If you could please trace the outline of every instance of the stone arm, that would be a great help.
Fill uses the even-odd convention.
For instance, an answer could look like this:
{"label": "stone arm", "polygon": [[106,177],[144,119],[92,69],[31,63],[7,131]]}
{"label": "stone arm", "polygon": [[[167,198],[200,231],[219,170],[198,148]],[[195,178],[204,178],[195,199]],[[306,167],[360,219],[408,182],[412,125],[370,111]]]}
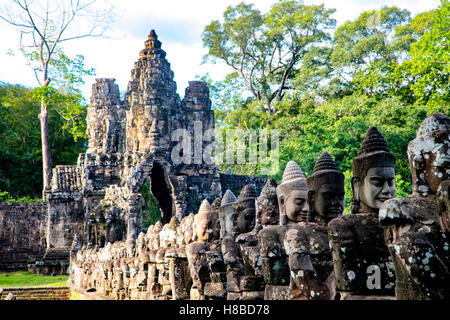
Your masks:
{"label": "stone arm", "polygon": [[[426,234],[423,230],[419,231],[412,229],[400,235],[400,237],[390,245],[391,253],[396,256],[398,261],[402,264],[403,268],[417,284],[422,284],[427,283],[433,286],[433,287],[440,286],[445,282],[450,283],[449,269],[436,251],[432,243],[430,243]],[[398,226],[389,226],[394,233],[398,231]]]}
{"label": "stone arm", "polygon": [[350,251],[355,241],[356,236],[351,225],[339,217],[330,221],[328,225],[328,232],[329,244],[332,255],[334,274],[336,281],[336,290],[340,291],[344,291],[348,289],[346,270],[349,268],[346,264],[348,257],[348,251]]}
{"label": "stone arm", "polygon": [[[293,248],[286,244],[284,244],[289,255],[290,283],[290,287],[293,299],[300,298],[305,298],[309,300],[328,300],[332,299],[333,293],[332,295],[333,289],[330,289],[327,283],[329,279],[325,282],[320,279],[312,263],[309,251],[309,245],[307,239],[305,239],[304,235],[301,235],[296,246]],[[292,230],[291,230],[286,233],[287,238]]]}
{"label": "stone arm", "polygon": [[[385,230],[385,241],[389,248],[393,258],[400,262],[403,268],[417,284],[424,283],[433,284],[442,286],[443,281],[449,283],[450,279],[448,262],[446,257],[440,256],[436,246],[442,246],[445,252],[445,246],[449,241],[444,238],[433,241],[430,241],[429,235],[433,233],[431,228],[423,223],[419,223],[423,219],[420,219],[411,208],[410,202],[405,202],[409,199],[394,199],[386,202],[380,212],[380,222]],[[435,233],[440,231],[433,230]],[[420,210],[426,210],[425,207]]]}
{"label": "stone arm", "polygon": [[190,273],[193,281],[193,288],[203,289],[204,284],[210,281],[209,269],[207,263],[205,256],[207,249],[206,245],[195,243],[191,243],[186,246],[186,251]]}

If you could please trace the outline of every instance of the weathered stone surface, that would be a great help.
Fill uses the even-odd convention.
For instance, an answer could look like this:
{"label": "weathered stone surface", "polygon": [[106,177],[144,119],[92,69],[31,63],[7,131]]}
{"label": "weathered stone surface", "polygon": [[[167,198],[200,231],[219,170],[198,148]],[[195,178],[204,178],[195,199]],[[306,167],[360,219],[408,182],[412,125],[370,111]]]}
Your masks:
{"label": "weathered stone surface", "polygon": [[333,219],[328,226],[329,239],[332,250],[335,276],[336,280],[336,289],[340,294],[342,299],[347,299],[352,295],[394,295],[394,289],[395,275],[393,271],[392,259],[384,240],[384,232],[378,220],[378,212],[383,202],[395,196],[395,157],[390,153],[386,142],[376,127],[370,127],[361,145],[359,154],[352,163],[353,176],[352,183],[353,196],[352,203],[352,214]]}
{"label": "weathered stone surface", "polygon": [[0,203],[0,270],[6,270],[20,268],[26,268],[28,263],[42,256],[45,252],[46,247],[44,242],[47,222],[47,205],[44,203]]}
{"label": "weathered stone surface", "polygon": [[288,284],[287,286],[273,285],[266,285],[265,290],[264,296],[264,300],[290,300],[291,296],[290,290]]}
{"label": "weathered stone surface", "polygon": [[214,283],[213,282],[209,282],[205,284],[204,293],[205,297],[208,299],[215,299],[213,300],[222,299],[226,299],[227,295],[227,292],[224,287],[223,283],[218,282]]}
{"label": "weathered stone surface", "polygon": [[413,178],[413,193],[406,198],[389,200],[385,202],[380,210],[379,219],[385,230],[385,240],[394,264],[396,279],[395,295],[397,299],[408,300],[448,300],[450,296],[450,278],[449,274],[450,266],[448,218],[448,194],[450,161],[448,157],[450,141],[450,118],[440,114],[432,114],[421,123],[416,138],[411,141],[408,147],[408,156]]}

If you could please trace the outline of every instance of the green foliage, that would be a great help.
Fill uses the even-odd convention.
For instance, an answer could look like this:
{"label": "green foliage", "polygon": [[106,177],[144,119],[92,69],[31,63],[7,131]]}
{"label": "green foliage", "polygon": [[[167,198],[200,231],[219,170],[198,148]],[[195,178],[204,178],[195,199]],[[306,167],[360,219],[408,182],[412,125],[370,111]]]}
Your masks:
{"label": "green foliage", "polygon": [[[79,153],[85,150],[86,138],[82,128],[85,124],[85,118],[87,106],[82,104],[80,96],[74,95],[69,93],[63,94],[52,88],[36,89],[31,89],[20,86],[5,84],[0,86],[0,190],[8,191],[11,199],[25,197],[40,198],[42,194],[42,168],[40,128],[38,116],[40,109],[40,98],[45,90],[45,96],[49,104],[49,121],[50,143],[54,164],[75,164]],[[80,110],[80,117],[76,120],[79,124],[75,126],[65,120],[58,114],[58,110],[65,112],[69,107],[64,101],[69,101]]]}
{"label": "green foliage", "polygon": [[[351,193],[350,180],[352,176],[351,161],[356,157],[368,127],[377,126],[396,158],[396,179],[397,197],[403,197],[411,193],[411,174],[407,157],[407,145],[414,138],[420,124],[429,114],[436,113],[450,114],[449,87],[449,73],[450,5],[448,0],[442,0],[439,9],[421,13],[412,18],[407,10],[385,6],[378,10],[364,11],[355,21],[348,21],[335,30],[332,47],[327,44],[329,39],[323,31],[331,23],[326,23],[326,13],[318,13],[319,7],[308,7],[294,1],[281,1],[272,7],[271,11],[250,28],[241,21],[242,10],[254,10],[251,5],[227,9],[228,18],[223,25],[216,21],[210,25],[214,30],[204,29],[204,45],[210,50],[209,55],[216,59],[227,57],[234,53],[235,62],[242,61],[244,52],[263,52],[262,45],[247,40],[244,47],[240,47],[228,39],[228,32],[236,26],[225,28],[228,24],[236,23],[240,27],[235,37],[237,42],[242,36],[255,34],[255,30],[264,27],[271,42],[281,41],[283,45],[294,44],[298,41],[310,41],[298,62],[293,66],[286,83],[288,88],[281,99],[272,101],[273,112],[268,115],[266,106],[254,95],[247,99],[241,82],[246,78],[236,69],[224,81],[210,82],[215,113],[221,132],[237,128],[259,132],[264,128],[269,129],[274,128],[280,130],[280,170],[274,177],[279,183],[286,163],[291,160],[298,162],[307,176],[311,174],[316,160],[325,149],[329,152],[345,176],[346,204],[345,213],[349,212]],[[317,25],[321,45],[316,44],[316,39],[295,38],[304,25]],[[225,166],[221,169],[231,168],[235,173],[256,174],[261,163]],[[280,78],[263,76],[255,71],[254,76],[262,88],[271,88]],[[284,38],[288,29],[292,38]],[[294,50],[283,47],[285,51]],[[270,57],[269,50],[265,56]]]}
{"label": "green foliage", "polygon": [[40,198],[32,198],[25,196],[26,197],[15,198],[10,195],[9,192],[5,191],[4,192],[0,191],[0,202],[4,202],[23,203],[27,203],[40,202],[43,200]]}
{"label": "green foliage", "polygon": [[140,228],[146,228],[152,225],[161,220],[162,214],[160,207],[158,202],[151,192],[151,181],[148,177],[141,189],[142,200],[141,215]]}
{"label": "green foliage", "polygon": [[423,34],[418,41],[412,44],[410,54],[412,59],[402,64],[401,68],[406,71],[406,78],[411,89],[413,97],[417,103],[424,104],[430,103],[431,105],[450,104],[450,41],[450,2],[447,0],[441,0],[441,4],[434,14],[434,22],[431,28]]}
{"label": "green foliage", "polygon": [[[335,26],[335,20],[330,17],[335,11],[334,9],[327,9],[322,5],[304,5],[301,1],[281,0],[273,5],[267,14],[262,13],[251,4],[241,3],[234,7],[229,6],[223,14],[223,24],[217,20],[212,21],[204,30],[202,36],[203,44],[208,50],[208,54],[205,58],[214,61],[221,61],[228,65],[239,77],[235,80],[240,82],[241,86],[245,87],[255,100],[263,104],[264,110],[271,116],[273,102],[281,100],[287,90],[291,89],[291,83],[294,78],[296,68],[304,61],[312,62],[312,55],[316,56],[322,46],[332,37],[326,31]],[[313,76],[304,80],[316,80]]]}

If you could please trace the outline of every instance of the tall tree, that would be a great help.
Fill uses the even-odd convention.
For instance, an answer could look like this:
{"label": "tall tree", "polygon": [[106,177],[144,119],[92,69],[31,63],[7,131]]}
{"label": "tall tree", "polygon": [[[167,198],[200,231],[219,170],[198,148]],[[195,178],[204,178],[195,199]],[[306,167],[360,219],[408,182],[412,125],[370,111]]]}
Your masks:
{"label": "tall tree", "polygon": [[62,50],[59,50],[62,44],[68,41],[88,37],[101,37],[115,17],[113,8],[103,9],[95,9],[95,0],[88,1],[78,0],[69,1],[61,0],[54,1],[10,0],[0,8],[0,18],[16,29],[20,36],[20,47],[32,68],[41,89],[41,105],[39,117],[40,121],[43,167],[43,180],[44,190],[50,186],[51,176],[51,155],[49,141],[47,99],[50,82],[57,76],[51,73],[51,66],[62,59]]}
{"label": "tall tree", "polygon": [[411,91],[412,102],[422,104],[443,105],[450,106],[450,2],[447,0],[441,0],[440,7],[433,12],[433,18],[434,22],[431,27],[424,28],[425,31],[418,41],[412,44],[410,52],[411,59],[403,63],[399,69],[403,71],[403,81]]}
{"label": "tall tree", "polygon": [[258,103],[262,103],[270,121],[270,115],[275,111],[274,102],[282,100],[285,92],[292,88],[291,83],[297,69],[308,54],[323,46],[331,39],[327,31],[335,26],[335,20],[330,17],[335,11],[334,9],[327,9],[322,5],[304,5],[302,1],[288,0],[281,0],[270,7],[269,13],[263,14],[251,4],[241,3],[234,7],[229,6],[223,14],[223,24],[217,20],[212,21],[204,30],[202,36],[203,44],[208,50],[208,54],[205,58],[209,58],[213,61],[221,61],[228,65],[233,71],[239,75],[240,79]]}
{"label": "tall tree", "polygon": [[[40,198],[42,194],[42,165],[41,140],[39,124],[39,120],[36,116],[40,109],[40,95],[35,92],[41,88],[32,89],[20,86],[0,83],[0,193],[5,190],[14,200],[23,197]],[[85,134],[85,121],[80,121],[80,124],[67,122],[56,111],[66,113],[66,108],[75,109],[83,114],[78,118],[84,120],[88,109],[83,103],[80,96],[76,94],[58,92],[52,95],[52,99],[48,101],[49,133],[52,155],[55,163],[72,165],[76,163],[79,153],[85,150],[86,138],[80,134]]]}
{"label": "tall tree", "polygon": [[[331,55],[331,59],[333,66],[333,74],[334,78],[331,82],[333,85],[331,90],[338,93],[343,92],[351,93],[355,84],[354,80],[359,77],[359,80],[367,81],[367,77],[373,78],[386,71],[391,69],[392,65],[396,65],[407,59],[407,57],[411,41],[405,41],[406,33],[410,34],[403,28],[403,33],[397,33],[397,29],[408,24],[410,20],[410,13],[408,10],[385,6],[378,10],[370,10],[362,12],[356,20],[352,21],[348,21],[338,28],[334,34],[333,47],[333,51]],[[376,92],[365,92],[370,95],[375,95]],[[410,36],[406,37],[411,40]]]}

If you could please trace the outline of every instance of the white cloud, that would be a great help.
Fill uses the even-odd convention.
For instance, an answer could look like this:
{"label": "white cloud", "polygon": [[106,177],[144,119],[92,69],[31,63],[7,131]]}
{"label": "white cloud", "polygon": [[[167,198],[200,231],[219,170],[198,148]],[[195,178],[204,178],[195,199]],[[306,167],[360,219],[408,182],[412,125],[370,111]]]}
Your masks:
{"label": "white cloud", "polygon": [[[130,73],[150,30],[155,29],[170,62],[178,87],[178,91],[182,97],[189,80],[194,80],[196,75],[203,75],[208,72],[213,79],[220,80],[229,70],[220,64],[212,65],[200,65],[206,50],[202,48],[201,35],[203,28],[213,20],[221,20],[223,13],[227,6],[238,4],[241,0],[218,1],[214,0],[195,0],[191,1],[179,0],[151,1],[129,0],[115,0],[110,2],[116,7],[121,16],[120,20],[111,26],[111,32],[114,37],[109,39],[87,39],[68,42],[65,47],[67,54],[84,54],[86,66],[96,68],[96,77],[115,78],[120,87],[120,91],[125,91],[130,77]],[[439,0],[339,0],[305,0],[305,4],[316,4],[325,3],[325,7],[338,9],[334,16],[339,25],[350,19],[354,19],[364,10],[379,8],[384,5],[406,8],[414,14],[439,7]],[[11,48],[17,48],[18,42],[18,35],[9,27],[2,24],[0,30],[2,37],[0,45],[0,80],[12,83],[19,83],[31,86],[37,85],[31,69],[25,65],[25,61],[19,54],[12,58],[5,53]],[[262,11],[266,11],[275,0],[245,1],[256,3],[256,7]],[[84,95],[88,98],[90,94],[90,89],[95,77],[86,79],[86,84],[83,88]]]}

